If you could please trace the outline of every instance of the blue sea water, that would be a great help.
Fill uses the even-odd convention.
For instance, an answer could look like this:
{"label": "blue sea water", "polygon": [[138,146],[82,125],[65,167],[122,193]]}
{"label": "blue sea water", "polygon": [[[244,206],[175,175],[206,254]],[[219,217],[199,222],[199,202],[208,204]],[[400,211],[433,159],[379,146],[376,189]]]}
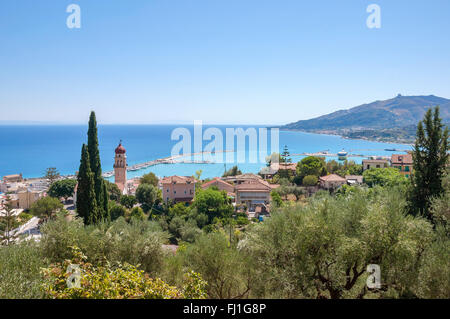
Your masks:
{"label": "blue sea water", "polygon": [[[49,126],[31,125],[2,125],[0,129],[0,177],[6,175],[20,173],[26,178],[43,176],[47,167],[56,167],[62,175],[72,175],[78,170],[82,143],[87,143],[87,125],[53,125]],[[127,151],[128,164],[131,165],[170,156],[172,148],[178,141],[171,140],[172,131],[179,126],[171,125],[99,125],[98,129],[99,139],[99,146],[103,171],[109,171],[113,170],[114,151],[121,139]],[[281,153],[286,144],[291,154],[329,150],[330,153],[336,153],[342,149],[358,154],[373,155],[392,155],[386,148],[411,149],[410,145],[383,143],[361,140],[351,140],[331,135],[324,135],[299,132],[279,131],[279,144]],[[128,177],[140,176],[150,171],[161,177],[172,175],[194,175],[197,170],[202,170],[202,178],[209,178],[222,175],[225,169],[231,168],[234,164],[195,164],[179,163],[177,164],[161,164],[137,171],[128,172]],[[236,163],[243,172],[251,172],[256,173],[266,164],[262,162],[254,163]],[[215,126],[222,131],[224,138],[226,127],[241,127],[245,130],[248,126]],[[293,161],[299,161],[303,156],[292,156]],[[193,126],[182,126],[190,130],[193,139]],[[361,163],[361,157],[348,158]],[[270,154],[270,140],[267,147]],[[246,148],[248,159],[248,142]],[[203,131],[210,127],[204,126]],[[204,141],[205,146],[210,141]],[[331,156],[326,159],[331,160]]]}

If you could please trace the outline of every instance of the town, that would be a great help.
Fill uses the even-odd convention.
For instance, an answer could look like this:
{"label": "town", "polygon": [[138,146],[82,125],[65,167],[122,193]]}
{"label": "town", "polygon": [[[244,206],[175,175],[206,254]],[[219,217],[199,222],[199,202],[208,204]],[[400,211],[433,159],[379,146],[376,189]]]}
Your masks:
{"label": "town", "polygon": [[[145,316],[176,318],[276,318],[305,316],[306,310],[318,316],[356,316],[393,313],[387,306],[414,312],[430,299],[434,304],[450,300],[450,65],[449,60],[450,0],[422,1],[276,1],[272,0],[190,1],[137,0],[131,1],[0,1],[0,254],[0,301],[16,315],[33,316],[37,314],[92,313],[84,305],[97,307],[103,316],[140,310]],[[78,307],[68,306],[75,299]],[[363,311],[355,308],[361,302]]]}
{"label": "town", "polygon": [[[395,168],[390,170],[391,178],[409,178],[413,172],[413,163],[411,151],[405,154],[394,154],[389,158],[374,156],[362,160],[362,165],[347,160],[345,154],[341,154],[339,162],[334,160],[326,162],[321,151],[314,156],[307,156],[297,163],[292,162],[286,145],[283,154],[274,153],[269,157],[267,167],[262,168],[259,174],[242,173],[236,165],[222,176],[203,180],[195,176],[165,176],[159,179],[153,173],[127,180],[128,167],[126,150],[121,141],[114,151],[114,172],[105,175],[114,177],[114,186],[108,186],[110,199],[115,199],[119,208],[124,208],[121,202],[128,201],[126,207],[131,209],[145,207],[148,203],[135,199],[140,186],[145,184],[149,178],[153,179],[152,184],[159,190],[161,203],[169,208],[181,203],[187,207],[194,202],[197,190],[206,190],[210,188],[224,193],[233,207],[233,216],[240,216],[240,222],[244,224],[251,222],[261,222],[270,217],[271,207],[280,205],[280,201],[299,201],[321,190],[332,193],[339,192],[344,185],[365,187],[374,183],[373,179],[382,174],[382,169]],[[49,168],[46,177],[25,179],[19,174],[4,176],[0,183],[0,214],[5,214],[4,206],[8,204],[21,223],[15,232],[17,236],[24,233],[39,239],[39,217],[29,214],[47,196],[58,198],[71,216],[76,216],[77,188],[76,175],[61,177],[54,168]],[[150,162],[163,163],[170,160],[163,159]],[[242,216],[248,221],[242,222]]]}

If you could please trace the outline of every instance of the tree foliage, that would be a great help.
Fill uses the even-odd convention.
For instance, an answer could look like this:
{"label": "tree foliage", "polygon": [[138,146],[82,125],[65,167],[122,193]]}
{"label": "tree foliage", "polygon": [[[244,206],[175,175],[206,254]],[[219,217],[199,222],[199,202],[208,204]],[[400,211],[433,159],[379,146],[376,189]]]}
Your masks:
{"label": "tree foliage", "polygon": [[77,180],[73,179],[63,179],[65,180],[60,180],[53,183],[50,187],[48,191],[48,195],[56,198],[60,198],[62,197],[66,199],[67,201],[67,198],[73,196],[75,187],[77,183]]}
{"label": "tree foliage", "polygon": [[114,183],[109,182],[108,180],[104,180],[105,182],[107,193],[109,197],[107,201],[112,200],[116,202],[121,202],[122,196],[122,194],[120,190],[116,184]]}
{"label": "tree foliage", "polygon": [[150,172],[148,173],[143,175],[140,179],[140,184],[148,184],[152,185],[156,187],[158,186],[158,182],[159,180],[156,175],[152,172]]}
{"label": "tree foliage", "polygon": [[42,198],[38,200],[31,206],[30,210],[31,214],[40,218],[45,221],[56,216],[57,213],[63,210],[64,206],[57,198],[47,196]]}
{"label": "tree foliage", "polygon": [[250,289],[250,283],[252,280],[253,269],[246,264],[247,261],[245,256],[235,249],[230,249],[229,244],[225,236],[221,233],[210,233],[199,237],[196,242],[180,252],[180,256],[177,258],[182,258],[184,266],[193,269],[201,275],[207,282],[207,290],[209,298],[216,298],[220,299],[225,298],[229,299],[234,298],[243,298],[248,296]]}
{"label": "tree foliage", "polygon": [[[87,257],[78,249],[74,247],[74,256],[71,260],[67,260],[62,263],[57,264],[42,270],[46,280],[43,286],[44,292],[46,297],[54,299],[179,299],[184,298],[197,299],[201,299],[205,297],[205,290],[206,282],[202,280],[201,276],[193,272],[186,273],[185,278],[185,283],[181,289],[176,287],[171,286],[158,278],[152,279],[143,271],[132,265],[128,264],[112,266],[108,263],[97,266],[87,262]],[[67,271],[68,267],[74,264],[78,265],[80,282],[78,287],[68,287],[67,281],[71,280],[72,273]]]}
{"label": "tree foliage", "polygon": [[42,279],[40,272],[41,268],[47,266],[39,248],[39,244],[33,241],[23,241],[12,245],[0,247],[0,299],[32,299],[43,298],[43,293],[41,289]]}
{"label": "tree foliage", "polygon": [[[415,218],[406,215],[406,203],[401,193],[387,190],[361,190],[346,197],[332,197],[328,195],[314,199],[306,206],[286,207],[272,214],[270,219],[254,227],[239,244],[239,248],[249,254],[255,263],[258,279],[254,284],[253,292],[255,297],[283,298],[356,298],[374,294],[381,296],[407,296],[414,290],[417,279],[419,260],[432,241],[433,233],[431,225],[421,218]],[[366,268],[368,264],[379,264],[382,271],[382,290],[368,293],[365,283],[367,277]]]}
{"label": "tree foliage", "polygon": [[0,208],[0,245],[8,245],[16,240],[18,236],[15,233],[14,229],[19,226],[19,221],[15,211],[12,207],[9,196],[4,206]]}
{"label": "tree foliage", "polygon": [[318,182],[318,180],[317,176],[313,175],[308,175],[304,177],[302,183],[305,186],[316,186]]}
{"label": "tree foliage", "polygon": [[88,150],[85,144],[83,144],[79,170],[77,178],[78,183],[77,190],[76,210],[79,216],[83,218],[85,224],[90,224],[99,222],[101,220],[101,216],[98,209],[95,191],[94,176],[91,170]]}
{"label": "tree foliage", "polygon": [[301,177],[304,177],[310,175],[318,176],[322,176],[327,174],[325,160],[321,157],[309,156],[304,158],[299,162],[297,164],[297,175]]}
{"label": "tree foliage", "polygon": [[411,200],[411,212],[414,214],[422,214],[431,220],[430,208],[431,202],[434,197],[442,195],[444,191],[442,184],[446,166],[448,163],[449,139],[449,132],[448,127],[445,127],[439,113],[439,106],[433,109],[435,110],[430,109],[426,112],[423,121],[419,122],[417,129],[417,135],[414,147],[413,156],[413,186]]}
{"label": "tree foliage", "polygon": [[54,167],[49,167],[51,168],[47,168],[45,173],[44,178],[48,180],[51,186],[59,177],[60,179],[60,174],[56,168]]}
{"label": "tree foliage", "polygon": [[222,176],[223,177],[234,176],[241,175],[242,173],[242,171],[238,169],[238,166],[233,166],[233,167],[225,172],[224,173]]}
{"label": "tree foliage", "polygon": [[137,200],[135,196],[131,195],[123,195],[120,200],[120,204],[124,206],[129,209],[133,208],[134,205],[137,204]]}
{"label": "tree foliage", "polygon": [[126,207],[123,206],[118,204],[115,204],[111,206],[109,210],[110,212],[111,219],[112,221],[116,220],[121,217],[125,217],[127,215],[127,211]]}
{"label": "tree foliage", "polygon": [[102,171],[100,157],[98,137],[96,116],[93,110],[90,115],[88,133],[88,142],[87,147],[89,155],[90,165],[91,170],[93,174],[94,186],[97,208],[101,220],[105,219],[106,220],[110,219],[108,209],[108,202],[107,197],[105,193],[106,191],[105,182],[102,176]]}
{"label": "tree foliage", "polygon": [[154,186],[150,184],[140,184],[137,189],[136,192],[136,198],[139,203],[140,203],[142,208],[143,208],[144,212],[148,212],[152,209],[153,205],[157,204],[161,201],[161,197],[160,190],[158,189]]}
{"label": "tree foliage", "polygon": [[61,262],[72,257],[72,253],[70,247],[75,246],[79,247],[87,257],[89,263],[96,264],[104,262],[105,258],[112,263],[128,263],[134,265],[138,265],[148,273],[154,275],[161,271],[164,255],[162,244],[166,242],[168,235],[162,231],[158,224],[149,220],[141,221],[133,219],[128,223],[123,217],[111,222],[101,222],[94,225],[85,226],[79,218],[69,221],[59,214],[55,219],[42,225],[41,230],[42,235],[40,246],[44,258],[53,263]]}
{"label": "tree foliage", "polygon": [[408,179],[401,174],[398,169],[391,167],[386,168],[372,168],[364,171],[363,176],[364,181],[367,185],[371,187],[376,185],[383,186],[391,186],[405,184],[408,182]]}
{"label": "tree foliage", "polygon": [[205,190],[199,189],[196,193],[194,201],[194,206],[197,210],[199,214],[203,214],[207,215],[210,222],[215,218],[230,218],[233,212],[233,207],[230,200],[227,195],[226,191],[221,191],[211,187]]}

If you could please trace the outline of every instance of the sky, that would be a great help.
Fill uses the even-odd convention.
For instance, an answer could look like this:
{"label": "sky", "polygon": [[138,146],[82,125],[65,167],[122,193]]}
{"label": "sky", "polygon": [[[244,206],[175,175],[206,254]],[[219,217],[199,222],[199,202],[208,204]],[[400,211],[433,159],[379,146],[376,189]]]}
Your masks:
{"label": "sky", "polygon": [[[389,99],[397,95],[434,95],[450,98],[450,0],[424,0],[323,0],[311,1],[289,0],[15,0],[0,2],[0,123],[26,122],[71,124],[86,123],[91,110],[95,110],[100,124],[148,124],[189,123],[198,119],[208,124],[282,124],[314,117],[377,100]],[[65,10],[72,3],[81,7],[81,29],[69,29],[65,23],[70,14]],[[366,10],[370,4],[378,4],[381,10],[381,27],[369,29],[365,22],[370,15]]]}

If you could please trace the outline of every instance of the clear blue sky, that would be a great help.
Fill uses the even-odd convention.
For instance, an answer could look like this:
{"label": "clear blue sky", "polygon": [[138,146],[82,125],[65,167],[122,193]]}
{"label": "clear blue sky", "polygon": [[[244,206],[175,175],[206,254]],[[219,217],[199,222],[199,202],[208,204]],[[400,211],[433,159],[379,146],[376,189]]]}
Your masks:
{"label": "clear blue sky", "polygon": [[[238,123],[275,124],[310,118],[339,109],[393,97],[399,93],[403,95],[434,95],[450,98],[450,0],[421,1],[415,0],[327,0],[307,1],[293,0],[24,0],[0,1],[0,121],[39,121],[69,123],[86,123],[90,109],[95,109],[100,123],[175,123],[202,120],[206,123]],[[82,27],[78,30],[66,28],[66,7],[72,3],[80,4]],[[373,3],[381,6],[382,29],[368,29],[366,7]]]}

